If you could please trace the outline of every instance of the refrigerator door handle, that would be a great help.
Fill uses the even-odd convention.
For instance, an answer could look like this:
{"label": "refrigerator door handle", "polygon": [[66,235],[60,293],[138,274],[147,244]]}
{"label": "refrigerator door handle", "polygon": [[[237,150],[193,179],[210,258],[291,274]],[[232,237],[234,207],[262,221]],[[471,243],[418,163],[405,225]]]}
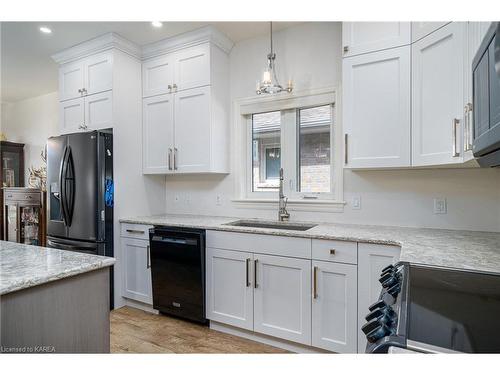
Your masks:
{"label": "refrigerator door handle", "polygon": [[[70,227],[73,216],[74,207],[75,189],[76,188],[75,181],[74,164],[71,147],[68,145],[68,151],[66,165],[65,177],[64,177],[66,181],[69,180],[71,184],[70,191],[67,195],[66,186],[64,190],[66,202],[67,218],[67,222]],[[68,177],[68,170],[70,174]]]}
{"label": "refrigerator door handle", "polygon": [[66,167],[66,162],[65,164],[68,147],[69,146],[65,146],[63,153],[63,157],[62,157],[60,165],[59,178],[59,195],[61,207],[63,221],[65,226],[68,226],[67,221],[67,216],[65,204],[65,183],[64,178]]}

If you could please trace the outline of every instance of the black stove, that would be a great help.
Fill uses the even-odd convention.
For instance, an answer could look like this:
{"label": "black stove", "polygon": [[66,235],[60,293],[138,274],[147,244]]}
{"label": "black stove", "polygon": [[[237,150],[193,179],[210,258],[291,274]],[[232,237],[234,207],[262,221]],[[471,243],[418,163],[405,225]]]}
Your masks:
{"label": "black stove", "polygon": [[382,286],[381,299],[369,307],[369,313],[366,317],[367,322],[362,328],[368,340],[366,353],[388,352],[390,347],[399,347],[425,353],[461,352],[472,353],[500,353],[500,274],[487,273],[411,264],[402,262],[386,267],[382,272],[380,280]]}

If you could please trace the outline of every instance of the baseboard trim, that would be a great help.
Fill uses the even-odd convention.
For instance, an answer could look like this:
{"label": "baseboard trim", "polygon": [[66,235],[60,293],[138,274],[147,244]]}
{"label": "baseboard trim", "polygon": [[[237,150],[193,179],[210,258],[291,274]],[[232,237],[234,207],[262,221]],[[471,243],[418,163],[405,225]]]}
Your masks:
{"label": "baseboard trim", "polygon": [[332,354],[334,353],[321,349],[299,344],[273,337],[254,332],[231,326],[221,323],[210,321],[209,326],[210,329],[240,337],[265,344],[296,353],[307,354]]}
{"label": "baseboard trim", "polygon": [[159,311],[153,308],[153,306],[142,302],[132,300],[125,297],[124,296],[125,306],[131,307],[155,314],[159,314]]}

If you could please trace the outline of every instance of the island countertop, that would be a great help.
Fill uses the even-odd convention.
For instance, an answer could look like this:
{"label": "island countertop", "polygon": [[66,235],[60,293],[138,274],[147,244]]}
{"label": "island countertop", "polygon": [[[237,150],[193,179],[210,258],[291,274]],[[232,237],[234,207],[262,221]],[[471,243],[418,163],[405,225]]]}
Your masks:
{"label": "island countertop", "polygon": [[154,225],[161,225],[200,228],[210,230],[229,231],[309,238],[338,240],[401,246],[400,260],[414,263],[500,273],[500,232],[488,232],[401,227],[390,226],[346,224],[320,223],[311,229],[304,231],[231,226],[226,224],[243,218],[194,215],[166,215],[130,218],[119,220],[123,223]]}
{"label": "island countertop", "polygon": [[22,244],[4,241],[0,241],[0,295],[2,295],[23,289],[88,272],[113,265],[116,262],[114,258],[42,247]]}

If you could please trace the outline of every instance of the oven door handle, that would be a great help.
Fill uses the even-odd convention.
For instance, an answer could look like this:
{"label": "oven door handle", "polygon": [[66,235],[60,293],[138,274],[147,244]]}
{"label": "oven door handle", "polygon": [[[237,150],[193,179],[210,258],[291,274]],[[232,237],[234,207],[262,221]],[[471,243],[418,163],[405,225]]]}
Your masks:
{"label": "oven door handle", "polygon": [[197,245],[198,241],[194,239],[183,239],[171,238],[167,237],[153,236],[151,240],[153,242],[169,243],[183,245]]}

